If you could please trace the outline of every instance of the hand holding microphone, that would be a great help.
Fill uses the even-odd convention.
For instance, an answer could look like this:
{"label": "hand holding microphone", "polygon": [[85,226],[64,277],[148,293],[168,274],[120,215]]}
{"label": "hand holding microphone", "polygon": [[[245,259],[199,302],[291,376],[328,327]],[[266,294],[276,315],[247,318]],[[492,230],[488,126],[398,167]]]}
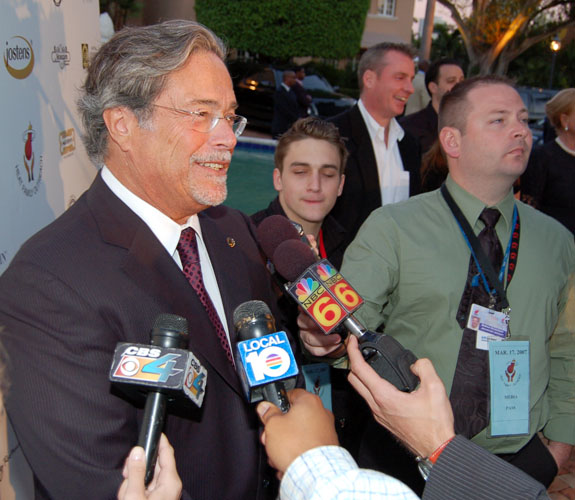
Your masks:
{"label": "hand holding microphone", "polygon": [[188,338],[188,325],[186,319],[172,314],[161,314],[156,318],[151,333],[151,345],[119,343],[116,348],[109,378],[117,387],[133,399],[140,399],[145,396],[146,400],[143,420],[138,443],[145,451],[146,472],[145,485],[149,484],[153,477],[160,438],[164,425],[168,402],[178,398],[193,402],[198,407],[202,406],[207,379],[207,371],[190,351],[186,350]]}
{"label": "hand holding microphone", "polygon": [[[403,391],[413,391],[417,386],[420,380],[411,372],[410,367],[417,359],[412,352],[406,349],[392,337],[367,330],[352,314],[363,304],[363,300],[339,272],[325,259],[318,261],[312,251],[300,239],[299,233],[295,238],[289,227],[289,220],[276,217],[272,224],[264,226],[264,220],[258,228],[258,236],[262,241],[262,247],[271,260],[276,271],[288,281],[285,287],[287,292],[301,307],[321,330],[327,335],[343,326],[358,339],[363,356],[379,375],[387,380]],[[327,339],[316,336],[318,351],[325,350],[328,354],[333,353],[332,345],[336,345],[335,340],[331,345]],[[297,324],[309,326],[300,316]],[[289,238],[279,243],[282,235],[289,235]],[[314,338],[308,329],[308,341]],[[273,256],[266,252],[273,251]],[[272,239],[274,244],[268,244]]]}
{"label": "hand holding microphone", "polygon": [[276,332],[274,319],[267,305],[263,301],[253,300],[244,303],[237,307],[232,316],[239,341],[236,346],[236,364],[247,398],[249,402],[258,402],[264,400],[272,402],[284,412],[289,411],[289,403],[286,391],[295,386],[295,378],[298,374],[298,370],[288,338],[285,332]]}

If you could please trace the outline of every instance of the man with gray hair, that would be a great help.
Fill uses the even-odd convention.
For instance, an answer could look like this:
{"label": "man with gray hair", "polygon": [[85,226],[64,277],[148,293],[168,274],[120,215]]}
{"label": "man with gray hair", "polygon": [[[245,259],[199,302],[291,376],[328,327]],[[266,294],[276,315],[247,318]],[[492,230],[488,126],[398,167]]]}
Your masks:
{"label": "man with gray hair", "polygon": [[247,215],[220,205],[226,197],[226,179],[232,152],[247,120],[234,113],[237,106],[220,39],[202,25],[186,21],[171,21],[157,25],[121,30],[92,59],[79,103],[85,130],[84,142],[91,159],[101,169],[91,187],[66,213],[26,242],[0,280],[0,323],[6,327],[1,337],[11,361],[11,389],[6,401],[8,412],[35,477],[36,499],[102,499],[114,497],[122,480],[123,460],[136,442],[144,413],[111,391],[108,374],[117,342],[150,344],[150,329],[159,313],[172,313],[188,320],[190,327],[188,347],[209,371],[203,407],[168,414],[164,432],[173,445],[186,498],[210,500],[262,499],[275,498],[277,485],[258,440],[258,417],[246,400],[231,354],[236,338],[232,320],[233,309],[248,300],[259,299],[274,307],[275,298]]}
{"label": "man with gray hair", "polygon": [[421,157],[417,141],[402,129],[395,118],[403,113],[407,100],[413,92],[414,65],[412,49],[409,45],[385,42],[370,48],[361,57],[358,69],[358,80],[360,91],[360,99],[357,105],[330,120],[338,126],[341,136],[345,139],[349,154],[346,169],[346,183],[332,213],[348,232],[348,242],[352,240],[361,225],[373,210],[383,205],[403,200],[418,193],[420,188],[419,175]]}

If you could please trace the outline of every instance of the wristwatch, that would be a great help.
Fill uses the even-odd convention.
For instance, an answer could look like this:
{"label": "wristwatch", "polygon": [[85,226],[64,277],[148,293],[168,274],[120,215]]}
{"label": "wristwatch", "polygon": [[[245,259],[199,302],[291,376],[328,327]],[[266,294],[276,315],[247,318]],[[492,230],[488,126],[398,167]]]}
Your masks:
{"label": "wristwatch", "polygon": [[447,445],[451,442],[454,436],[452,436],[436,449],[429,457],[425,457],[417,456],[416,459],[418,466],[419,472],[426,482],[430,474],[433,466],[436,462],[439,456],[443,451]]}
{"label": "wristwatch", "polygon": [[433,466],[433,462],[428,458],[417,456],[416,459],[419,471],[424,480],[427,481],[428,478],[431,472],[431,470]]}

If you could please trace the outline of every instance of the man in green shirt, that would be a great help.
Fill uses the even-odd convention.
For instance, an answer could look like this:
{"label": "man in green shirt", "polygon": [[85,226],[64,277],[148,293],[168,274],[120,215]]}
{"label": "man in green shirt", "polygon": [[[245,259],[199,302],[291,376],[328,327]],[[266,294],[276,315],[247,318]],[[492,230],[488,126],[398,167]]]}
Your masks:
{"label": "man in green shirt", "polygon": [[[575,248],[572,235],[554,220],[515,200],[511,186],[524,170],[533,142],[527,124],[527,112],[517,92],[506,80],[496,77],[483,77],[468,80],[456,86],[442,101],[439,112],[440,143],[448,161],[449,175],[445,184],[446,189],[477,236],[486,226],[479,218],[485,207],[493,207],[499,212],[495,230],[505,256],[502,271],[504,294],[492,293],[493,302],[482,304],[487,312],[504,315],[501,295],[505,295],[510,307],[508,340],[529,340],[529,370],[520,376],[529,381],[526,392],[528,429],[525,433],[508,432],[493,438],[493,422],[487,421],[487,427],[473,435],[473,441],[494,453],[499,454],[548,486],[569,455],[575,439]],[[462,312],[462,292],[469,286],[492,291],[495,285],[478,272],[468,286],[467,278],[471,251],[465,236],[441,191],[437,190],[400,203],[385,206],[372,213],[345,254],[342,273],[366,301],[355,316],[372,331],[385,324],[385,333],[393,336],[419,357],[430,357],[448,392],[456,385],[455,373],[464,331],[471,326],[471,309],[475,309],[476,294]],[[302,342],[312,354],[328,356],[339,347],[336,339],[319,336],[303,315],[300,319]],[[550,442],[544,447],[537,435],[540,431]],[[499,384],[502,375],[488,380],[491,386]],[[489,377],[489,361],[484,361],[484,368]]]}

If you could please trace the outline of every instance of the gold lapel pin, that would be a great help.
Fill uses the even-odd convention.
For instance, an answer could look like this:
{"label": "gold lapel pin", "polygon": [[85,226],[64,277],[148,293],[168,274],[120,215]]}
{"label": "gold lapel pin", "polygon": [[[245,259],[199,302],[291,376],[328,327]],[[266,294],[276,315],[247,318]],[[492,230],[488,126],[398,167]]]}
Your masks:
{"label": "gold lapel pin", "polygon": [[234,248],[236,244],[236,243],[235,239],[231,237],[227,237],[226,240],[227,243],[230,248]]}

